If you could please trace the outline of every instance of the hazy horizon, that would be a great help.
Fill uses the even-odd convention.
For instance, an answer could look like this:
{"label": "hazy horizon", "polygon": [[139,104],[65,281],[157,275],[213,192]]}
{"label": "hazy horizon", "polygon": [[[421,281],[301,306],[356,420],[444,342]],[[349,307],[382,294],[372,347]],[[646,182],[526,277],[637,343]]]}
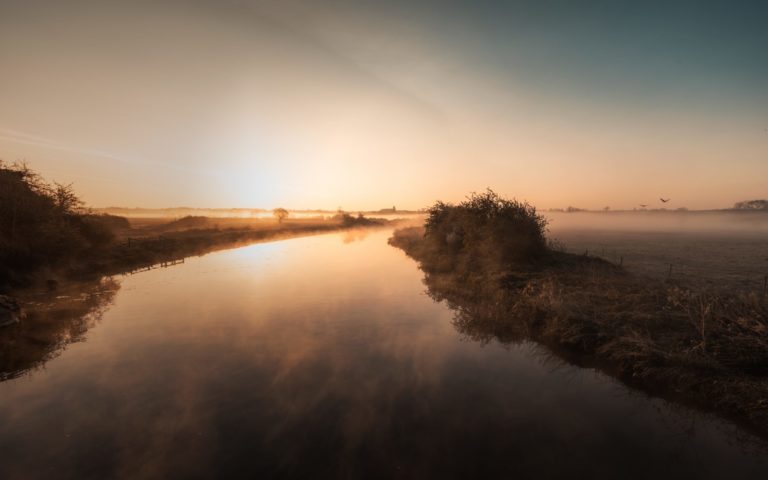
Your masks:
{"label": "hazy horizon", "polygon": [[[440,199],[454,202],[486,187],[544,208],[631,209],[639,206],[700,209],[726,208],[738,201],[767,197],[768,153],[768,33],[763,24],[768,8],[761,2],[646,2],[635,4],[553,2],[445,2],[247,1],[104,1],[0,0],[0,158],[8,162],[24,159],[47,179],[71,183],[91,206],[128,205],[159,209],[173,204],[216,208],[275,206],[334,210],[339,206],[372,211],[392,205],[415,210]],[[662,206],[659,196],[673,199]]]}
{"label": "hazy horizon", "polygon": [[[539,208],[534,205],[540,212],[559,213],[570,215],[581,213],[595,214],[642,213],[652,214],[659,213],[675,213],[679,214],[692,213],[729,213],[733,211],[737,213],[748,212],[764,214],[765,209],[740,209],[729,206],[720,208],[702,209],[674,208],[657,207],[651,208],[606,209],[585,209],[572,206],[574,210],[570,211],[562,207]],[[183,205],[179,205],[160,207],[151,207],[110,205],[112,206],[88,206],[94,211],[119,211],[123,210],[150,211],[170,211],[179,210],[202,211],[255,211],[269,213],[275,208],[283,208],[278,206],[224,207],[194,207]],[[424,214],[429,206],[413,208],[395,206],[394,210],[390,207],[371,209],[347,208],[340,206],[332,209],[307,207],[291,208],[286,209],[293,212],[305,212],[334,213],[339,211],[346,212],[364,212],[369,213],[384,212]]]}

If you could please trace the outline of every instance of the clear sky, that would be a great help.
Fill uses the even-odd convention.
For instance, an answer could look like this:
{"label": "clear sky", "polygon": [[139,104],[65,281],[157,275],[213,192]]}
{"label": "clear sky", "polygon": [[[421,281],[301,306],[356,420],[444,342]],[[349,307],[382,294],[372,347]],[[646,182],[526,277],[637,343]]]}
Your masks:
{"label": "clear sky", "polygon": [[768,2],[536,1],[351,1],[329,0],[283,1],[0,0],[0,157],[6,161],[25,159],[48,179],[72,183],[92,206],[131,206],[258,207],[376,209],[391,206],[416,209],[439,199],[456,202],[469,192],[491,188],[504,195],[527,200],[540,207],[632,208],[643,202],[659,207],[658,196],[672,197],[669,207],[722,208],[741,200],[768,196]]}

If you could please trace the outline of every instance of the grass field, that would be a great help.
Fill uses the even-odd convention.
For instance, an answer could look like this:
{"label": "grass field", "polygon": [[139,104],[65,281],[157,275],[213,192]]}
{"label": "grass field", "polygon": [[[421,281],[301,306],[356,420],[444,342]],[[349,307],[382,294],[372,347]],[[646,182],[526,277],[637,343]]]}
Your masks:
{"label": "grass field", "polygon": [[680,218],[697,218],[697,213],[679,214],[677,221],[657,222],[650,221],[629,223],[618,217],[608,217],[599,223],[594,222],[595,214],[571,215],[567,222],[555,216],[550,225],[550,238],[556,239],[567,252],[600,257],[617,264],[621,263],[631,273],[661,281],[669,278],[676,283],[699,288],[732,289],[762,293],[768,273],[768,215],[756,214],[747,219],[741,214],[711,216],[699,222],[681,222]]}
{"label": "grass field", "polygon": [[702,232],[698,233],[673,232],[605,231],[568,229],[552,231],[554,237],[561,241],[566,251],[572,253],[586,253],[617,263],[623,262],[623,266],[630,272],[662,281],[668,279],[691,286],[707,288],[723,288],[762,292],[766,275],[768,275],[768,242],[763,234]]}

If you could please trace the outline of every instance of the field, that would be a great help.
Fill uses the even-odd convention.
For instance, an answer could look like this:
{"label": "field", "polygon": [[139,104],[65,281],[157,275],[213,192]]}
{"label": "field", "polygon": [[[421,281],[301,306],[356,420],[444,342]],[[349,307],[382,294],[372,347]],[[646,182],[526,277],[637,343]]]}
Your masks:
{"label": "field", "polygon": [[[735,213],[706,216],[697,213],[669,214],[677,218],[662,222],[646,218],[646,222],[627,222],[626,216],[609,216],[596,223],[594,218],[600,214],[569,214],[565,220],[562,216],[552,216],[550,227],[550,238],[555,239],[566,252],[600,257],[617,264],[621,263],[631,273],[658,281],[670,280],[677,284],[699,288],[763,292],[768,271],[768,215],[757,213],[747,216]],[[634,214],[635,219],[643,220],[642,214]]]}

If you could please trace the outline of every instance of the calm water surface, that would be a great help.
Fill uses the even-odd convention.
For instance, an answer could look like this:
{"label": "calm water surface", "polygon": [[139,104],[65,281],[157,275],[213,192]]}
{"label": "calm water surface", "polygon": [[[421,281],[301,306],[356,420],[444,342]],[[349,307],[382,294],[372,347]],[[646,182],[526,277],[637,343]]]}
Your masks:
{"label": "calm water surface", "polygon": [[116,478],[322,478],[513,478],[652,478],[768,478],[768,457],[758,442],[728,424],[638,393],[597,372],[562,364],[534,345],[479,344],[462,338],[451,325],[452,311],[426,296],[417,264],[386,244],[389,231],[367,235],[333,234],[250,246],[191,259],[181,265],[123,277],[112,304],[79,341],[66,346],[57,357],[17,378],[0,383],[0,479]]}

